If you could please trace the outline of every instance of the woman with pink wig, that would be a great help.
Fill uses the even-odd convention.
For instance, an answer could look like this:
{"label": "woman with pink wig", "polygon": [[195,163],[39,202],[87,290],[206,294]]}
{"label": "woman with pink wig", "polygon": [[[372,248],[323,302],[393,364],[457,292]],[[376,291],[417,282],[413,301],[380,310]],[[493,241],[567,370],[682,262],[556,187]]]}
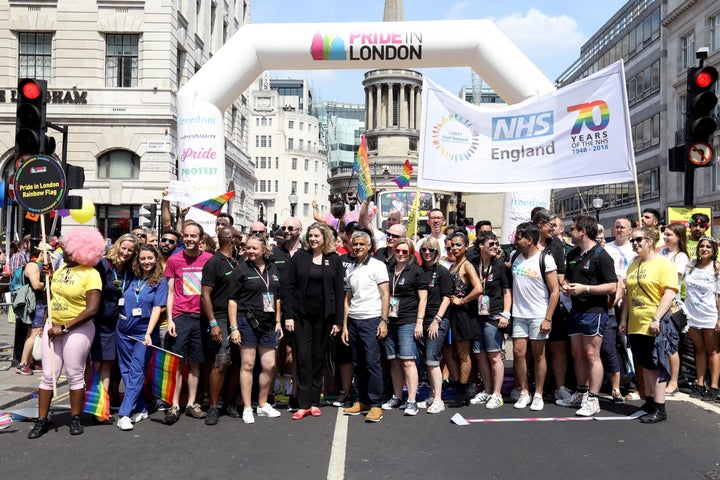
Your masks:
{"label": "woman with pink wig", "polygon": [[[51,298],[49,306],[51,322],[46,322],[42,339],[43,377],[39,387],[38,398],[39,407],[38,418],[28,435],[29,439],[39,438],[49,430],[48,414],[52,397],[53,377],[56,381],[64,367],[68,382],[71,408],[70,435],[78,435],[83,433],[83,427],[80,420],[84,394],[84,367],[94,335],[95,327],[92,321],[99,307],[102,284],[100,274],[93,267],[101,260],[105,246],[105,240],[96,228],[76,227],[62,238],[64,262],[52,276],[51,285]],[[49,348],[52,341],[54,349]]]}

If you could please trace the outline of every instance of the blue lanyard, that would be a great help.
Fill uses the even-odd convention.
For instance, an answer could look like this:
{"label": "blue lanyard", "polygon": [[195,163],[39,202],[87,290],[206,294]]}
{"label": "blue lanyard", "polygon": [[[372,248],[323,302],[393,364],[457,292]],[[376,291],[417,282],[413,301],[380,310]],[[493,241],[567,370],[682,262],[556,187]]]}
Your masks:
{"label": "blue lanyard", "polygon": [[123,275],[123,280],[121,285],[118,285],[119,281],[117,273],[117,270],[116,270],[113,265],[113,273],[115,281],[112,283],[117,286],[121,286],[121,291],[124,292],[125,290],[125,284],[127,276],[127,270],[124,270]]}
{"label": "blue lanyard", "polygon": [[137,305],[139,306],[140,302],[140,294],[143,289],[147,284],[147,281],[141,281],[139,278],[134,289],[134,293]]}

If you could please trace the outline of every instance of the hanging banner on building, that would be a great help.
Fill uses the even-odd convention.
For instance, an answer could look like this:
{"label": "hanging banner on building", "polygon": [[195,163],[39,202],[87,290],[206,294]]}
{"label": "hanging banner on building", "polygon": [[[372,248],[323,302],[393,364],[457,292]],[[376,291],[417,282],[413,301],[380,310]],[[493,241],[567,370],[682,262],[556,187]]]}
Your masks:
{"label": "hanging banner on building", "polygon": [[527,190],[522,192],[511,192],[505,195],[504,204],[504,212],[500,242],[502,244],[515,244],[515,228],[521,223],[531,221],[530,214],[534,207],[550,208],[550,190]]}
{"label": "hanging banner on building", "polygon": [[533,188],[548,189],[633,181],[636,175],[622,62],[618,62],[594,74],[549,94],[501,109],[490,109],[467,103],[425,78],[423,87],[418,182],[420,188],[469,192],[508,192]]}

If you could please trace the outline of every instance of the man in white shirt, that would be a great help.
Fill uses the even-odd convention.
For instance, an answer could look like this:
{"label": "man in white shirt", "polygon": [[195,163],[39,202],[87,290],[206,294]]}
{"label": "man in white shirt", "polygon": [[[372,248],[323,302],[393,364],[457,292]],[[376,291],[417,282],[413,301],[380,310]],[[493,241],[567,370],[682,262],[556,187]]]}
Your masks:
{"label": "man in white shirt", "polygon": [[448,256],[445,243],[446,235],[442,233],[442,229],[445,225],[445,216],[441,209],[435,208],[428,213],[428,224],[431,230],[430,234],[425,236],[418,244],[417,248],[418,252],[422,246],[424,239],[431,237],[437,239],[440,247],[440,258],[443,259]]}

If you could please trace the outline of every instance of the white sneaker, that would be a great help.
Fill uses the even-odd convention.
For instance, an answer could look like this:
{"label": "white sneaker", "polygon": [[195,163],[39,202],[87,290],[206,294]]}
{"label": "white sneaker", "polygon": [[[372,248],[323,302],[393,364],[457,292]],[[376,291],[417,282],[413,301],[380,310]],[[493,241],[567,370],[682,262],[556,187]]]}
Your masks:
{"label": "white sneaker", "polygon": [[487,401],[485,405],[486,409],[496,409],[502,407],[504,404],[503,398],[499,395],[492,394],[490,397]]}
{"label": "white sneaker", "polygon": [[256,410],[257,415],[261,417],[265,417],[276,418],[281,416],[281,413],[274,408],[268,403],[261,407],[259,405]]}
{"label": "white sneaker", "polygon": [[599,401],[598,397],[591,397],[587,396],[584,400],[580,409],[576,411],[576,415],[585,417],[589,417],[594,415],[600,412]]}
{"label": "white sneaker", "polygon": [[479,393],[478,393],[472,398],[469,400],[470,404],[475,405],[485,404],[490,398],[491,396],[487,391],[483,391]]}
{"label": "white sneaker", "polygon": [[535,394],[531,403],[530,408],[531,411],[539,411],[543,410],[544,406],[544,402],[542,396],[543,395]]}
{"label": "white sneaker", "polygon": [[146,412],[139,412],[133,414],[129,417],[132,423],[137,423],[143,420],[148,418],[148,413]]}
{"label": "white sneaker", "polygon": [[430,414],[436,414],[441,412],[445,410],[445,405],[442,399],[435,399],[432,403],[427,409],[427,413]]}
{"label": "white sneaker", "polygon": [[243,411],[242,415],[242,419],[243,423],[249,424],[253,424],[256,422],[255,421],[252,408],[245,408]]}
{"label": "white sneaker", "polygon": [[133,430],[133,424],[130,418],[131,417],[124,416],[120,417],[117,423],[117,426],[120,430],[125,431]]}
{"label": "white sneaker", "polygon": [[432,405],[434,400],[432,397],[429,397],[423,401],[417,402],[417,407],[420,409],[424,409],[428,408]]}
{"label": "white sneaker", "polygon": [[522,391],[520,387],[513,388],[510,395],[512,401],[515,402],[520,398]]}
{"label": "white sneaker", "polygon": [[381,408],[384,410],[391,410],[395,408],[405,409],[404,408],[404,402],[403,402],[394,395],[393,395],[391,399],[386,402],[382,404]]}
{"label": "white sneaker", "polygon": [[514,408],[518,409],[522,409],[527,407],[531,402],[531,398],[528,392],[524,391],[522,391],[518,400],[514,403]]}
{"label": "white sneaker", "polygon": [[572,392],[566,387],[562,386],[558,388],[554,391],[555,400],[565,400],[571,397],[572,396]]}
{"label": "white sneaker", "polygon": [[587,395],[587,392],[583,393],[579,392],[574,392],[568,399],[562,400],[556,400],[556,404],[560,406],[567,407],[578,408],[582,406],[584,399]]}

